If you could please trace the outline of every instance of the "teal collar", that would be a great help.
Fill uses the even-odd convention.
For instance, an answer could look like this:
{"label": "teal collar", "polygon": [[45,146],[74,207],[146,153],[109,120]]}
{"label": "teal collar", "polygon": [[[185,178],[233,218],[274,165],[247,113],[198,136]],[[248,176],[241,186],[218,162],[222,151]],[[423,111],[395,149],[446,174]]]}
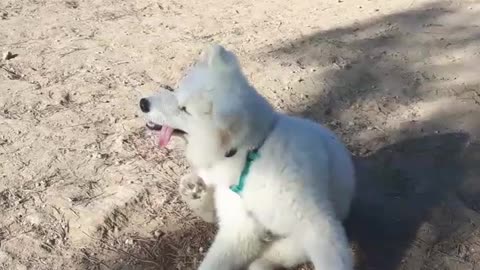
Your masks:
{"label": "teal collar", "polygon": [[[236,193],[240,195],[242,192],[244,188],[246,179],[249,173],[252,163],[260,157],[259,149],[260,151],[260,149],[263,145],[268,137],[268,134],[260,143],[256,148],[247,152],[247,156],[246,159],[245,164],[241,172],[241,174],[239,178],[238,184],[231,186],[230,187],[231,190]],[[277,118],[276,116],[270,127],[270,132],[273,130],[277,122]],[[230,157],[234,155],[236,151],[232,152],[228,152],[225,157]]]}
{"label": "teal collar", "polygon": [[260,157],[259,150],[256,149],[248,151],[245,164],[243,168],[237,185],[234,185],[229,188],[235,193],[239,194],[243,191],[245,183],[245,180],[250,170],[250,168],[253,162]]}

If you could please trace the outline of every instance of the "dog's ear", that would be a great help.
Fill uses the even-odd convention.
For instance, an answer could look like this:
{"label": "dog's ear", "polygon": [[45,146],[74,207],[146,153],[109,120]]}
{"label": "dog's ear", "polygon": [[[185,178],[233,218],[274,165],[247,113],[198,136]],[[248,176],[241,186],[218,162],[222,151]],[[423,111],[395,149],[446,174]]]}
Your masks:
{"label": "dog's ear", "polygon": [[205,49],[201,54],[200,58],[200,62],[207,66],[211,68],[222,69],[230,69],[237,68],[238,63],[236,58],[234,54],[226,49],[222,46],[218,44],[213,44]]}

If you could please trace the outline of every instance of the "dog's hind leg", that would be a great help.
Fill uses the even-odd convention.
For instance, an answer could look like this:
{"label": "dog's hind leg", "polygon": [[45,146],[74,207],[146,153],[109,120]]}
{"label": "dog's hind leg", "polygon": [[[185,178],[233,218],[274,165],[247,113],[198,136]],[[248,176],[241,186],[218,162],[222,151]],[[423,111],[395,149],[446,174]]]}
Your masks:
{"label": "dog's hind leg", "polygon": [[267,247],[265,249],[260,258],[259,258],[252,263],[248,269],[249,270],[271,270],[279,268],[277,267],[282,267],[290,269],[300,264],[304,263],[308,261],[307,255],[303,246],[302,237],[301,233],[295,231],[293,234],[287,237],[279,239],[274,241]]}
{"label": "dog's hind leg", "polygon": [[276,269],[276,265],[269,261],[263,258],[260,258],[256,260],[248,267],[248,270],[272,270]]}
{"label": "dog's hind leg", "polygon": [[220,188],[215,190],[215,199],[217,203],[217,211],[219,219],[219,230],[214,240],[198,270],[237,270],[244,269],[259,256],[265,247],[265,243],[262,238],[265,233],[264,228],[257,223],[249,214],[245,209],[242,200],[238,195],[227,188]]}
{"label": "dog's hind leg", "polygon": [[258,237],[252,228],[243,228],[239,230],[234,228],[220,228],[213,243],[198,270],[236,270],[245,269],[251,262],[257,258],[261,251],[263,244]]}
{"label": "dog's hind leg", "polygon": [[193,174],[187,174],[181,178],[179,188],[180,194],[182,199],[197,216],[201,218],[205,221],[211,223],[216,222],[216,214],[214,202],[214,191],[213,187],[206,186],[203,180],[199,177]]}
{"label": "dog's hind leg", "polygon": [[353,270],[353,262],[352,251],[350,250],[346,235],[341,222],[333,218],[325,217],[323,218],[318,218],[316,222],[309,222],[309,224],[304,227],[302,240],[304,249],[309,259],[313,264],[315,269],[348,270]]}

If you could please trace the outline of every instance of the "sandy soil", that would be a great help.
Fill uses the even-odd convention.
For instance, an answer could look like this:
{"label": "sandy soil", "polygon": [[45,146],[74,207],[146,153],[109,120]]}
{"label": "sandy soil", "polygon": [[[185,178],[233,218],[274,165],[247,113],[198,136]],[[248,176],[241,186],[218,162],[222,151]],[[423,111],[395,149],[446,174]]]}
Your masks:
{"label": "sandy soil", "polygon": [[196,219],[181,202],[177,193],[177,181],[187,168],[180,151],[175,148],[163,151],[156,148],[144,128],[137,107],[138,98],[164,84],[173,86],[204,46],[213,41],[220,42],[238,53],[248,76],[259,90],[280,110],[318,120],[336,131],[356,156],[360,185],[352,216],[346,224],[358,262],[358,269],[371,270],[404,269],[480,269],[480,118],[480,2],[473,0],[451,1],[395,0],[320,0],[316,1],[180,0],[0,0],[0,51],[4,56],[0,63],[0,269],[195,269],[209,245],[215,228]]}

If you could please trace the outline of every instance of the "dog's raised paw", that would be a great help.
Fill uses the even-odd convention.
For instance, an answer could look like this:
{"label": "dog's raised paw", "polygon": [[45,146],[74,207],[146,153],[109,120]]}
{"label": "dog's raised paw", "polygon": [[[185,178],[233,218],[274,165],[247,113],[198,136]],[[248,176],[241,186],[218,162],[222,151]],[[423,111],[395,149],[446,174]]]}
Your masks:
{"label": "dog's raised paw", "polygon": [[193,174],[188,174],[181,178],[179,188],[182,199],[190,208],[197,216],[201,217],[204,221],[209,222],[214,222],[216,218],[215,214],[215,210],[213,193],[213,189],[206,186],[203,180],[199,177]]}
{"label": "dog's raised paw", "polygon": [[206,193],[207,192],[207,188],[204,182],[201,178],[197,176],[192,174],[188,174],[181,178],[180,183],[180,193],[182,197],[186,200],[198,200],[202,198]]}

